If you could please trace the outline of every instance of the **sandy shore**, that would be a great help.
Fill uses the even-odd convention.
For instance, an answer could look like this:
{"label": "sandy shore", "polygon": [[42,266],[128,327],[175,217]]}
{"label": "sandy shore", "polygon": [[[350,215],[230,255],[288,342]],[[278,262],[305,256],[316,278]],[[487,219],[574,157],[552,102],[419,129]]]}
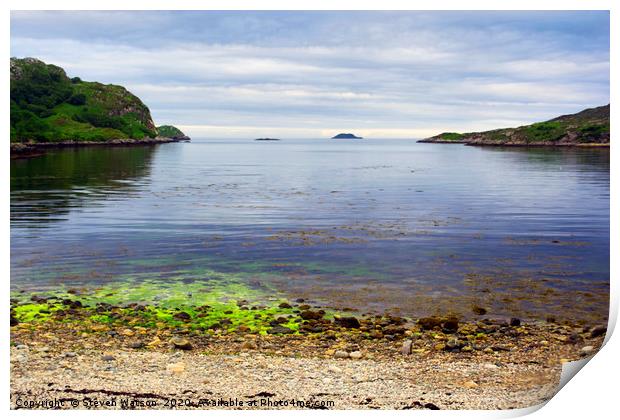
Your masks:
{"label": "sandy shore", "polygon": [[[298,408],[292,404],[304,404],[303,408],[354,409],[510,409],[537,405],[552,397],[559,380],[560,367],[525,362],[504,363],[476,358],[460,358],[445,354],[403,356],[391,361],[284,357],[265,355],[252,350],[234,355],[213,355],[182,352],[136,351],[105,351],[92,349],[69,355],[26,349],[12,349],[11,354],[11,407],[19,408],[47,400],[65,401],[62,408],[73,408],[71,399],[77,400],[77,408],[119,409],[133,400],[137,407],[165,409],[175,405],[179,408],[245,408],[249,409]],[[107,402],[115,406],[101,406]]]}

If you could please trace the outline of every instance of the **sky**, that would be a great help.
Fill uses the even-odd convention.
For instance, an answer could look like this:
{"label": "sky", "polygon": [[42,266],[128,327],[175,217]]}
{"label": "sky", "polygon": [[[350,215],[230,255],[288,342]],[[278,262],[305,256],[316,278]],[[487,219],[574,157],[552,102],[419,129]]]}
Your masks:
{"label": "sky", "polygon": [[299,138],[326,137],[345,131],[372,138],[421,138],[447,131],[466,132],[521,125],[609,103],[609,13],[605,11],[492,12],[336,11],[317,12],[231,11],[12,11],[11,16],[11,57],[35,57],[64,68],[70,77],[123,85],[147,104],[157,125],[174,124],[192,137],[235,138],[265,136]]}

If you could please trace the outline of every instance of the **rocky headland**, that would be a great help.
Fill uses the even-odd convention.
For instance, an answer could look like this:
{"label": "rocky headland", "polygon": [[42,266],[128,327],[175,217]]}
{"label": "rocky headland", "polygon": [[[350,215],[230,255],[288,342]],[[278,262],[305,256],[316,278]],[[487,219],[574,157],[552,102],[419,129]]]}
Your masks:
{"label": "rocky headland", "polygon": [[80,77],[68,77],[64,69],[34,58],[10,58],[10,104],[11,110],[10,135],[12,155],[28,155],[52,147],[74,147],[78,145],[125,145],[159,143],[169,141],[187,140],[190,138],[173,126],[156,127],[148,107],[137,97],[122,86],[83,81]]}
{"label": "rocky headland", "polygon": [[601,147],[609,147],[610,141],[610,105],[587,109],[575,114],[564,115],[550,120],[514,128],[499,129],[481,132],[461,133],[447,132],[417,142],[425,143],[461,144],[487,146],[519,146],[523,147],[542,146],[552,146]]}

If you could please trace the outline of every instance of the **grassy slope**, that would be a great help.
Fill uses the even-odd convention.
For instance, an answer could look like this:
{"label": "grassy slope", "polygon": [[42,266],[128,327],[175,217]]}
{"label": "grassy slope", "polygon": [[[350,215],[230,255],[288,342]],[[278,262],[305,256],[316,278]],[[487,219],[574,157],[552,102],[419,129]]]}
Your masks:
{"label": "grassy slope", "polygon": [[181,130],[176,127],[169,125],[165,125],[157,127],[157,130],[160,136],[172,138],[178,138],[185,137],[185,135]]}
{"label": "grassy slope", "polygon": [[609,115],[610,105],[585,110],[575,114],[561,116],[547,121],[519,127],[493,130],[484,132],[464,133],[443,133],[427,140],[443,142],[464,142],[474,144],[533,144],[609,144],[610,134],[610,126]]}
{"label": "grassy slope", "polygon": [[157,136],[157,132],[151,118],[149,109],[136,97],[121,86],[82,81],[78,78],[69,79],[61,68],[32,59],[11,59],[11,142],[35,141],[49,142],[73,140],[78,141],[103,141],[122,138],[138,139]]}

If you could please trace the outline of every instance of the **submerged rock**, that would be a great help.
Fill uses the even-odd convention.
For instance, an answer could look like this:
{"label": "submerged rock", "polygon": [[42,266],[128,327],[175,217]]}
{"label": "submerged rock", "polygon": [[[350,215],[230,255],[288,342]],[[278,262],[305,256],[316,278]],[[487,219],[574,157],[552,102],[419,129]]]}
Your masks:
{"label": "submerged rock", "polygon": [[475,304],[472,308],[472,312],[473,312],[478,315],[484,315],[487,313],[487,309],[484,308],[476,305]]}
{"label": "submerged rock", "polygon": [[184,321],[191,320],[191,316],[188,313],[184,312],[179,312],[174,315],[174,317],[175,319]]}

